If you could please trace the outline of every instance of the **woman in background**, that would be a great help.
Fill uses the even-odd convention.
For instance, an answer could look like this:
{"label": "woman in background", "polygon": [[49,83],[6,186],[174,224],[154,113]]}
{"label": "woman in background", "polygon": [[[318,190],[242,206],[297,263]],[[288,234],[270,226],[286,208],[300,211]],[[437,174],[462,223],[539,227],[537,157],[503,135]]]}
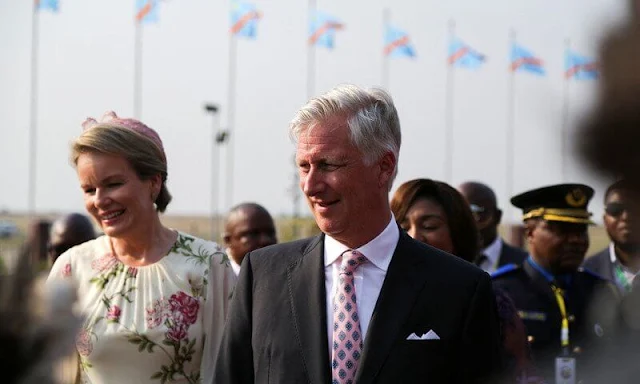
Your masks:
{"label": "woman in background", "polygon": [[474,217],[466,200],[456,189],[445,183],[428,179],[414,179],[403,184],[397,189],[391,201],[391,208],[397,222],[409,235],[415,239],[471,262],[475,260],[479,252],[479,236]]}
{"label": "woman in background", "polygon": [[[479,255],[480,240],[475,218],[466,200],[456,189],[443,182],[426,179],[415,179],[404,183],[396,191],[391,200],[391,209],[398,224],[413,238],[461,258],[469,262],[474,262]],[[500,291],[496,293],[496,301],[501,327],[501,333],[505,356],[505,374],[503,383],[519,383],[544,384],[543,380],[534,374],[535,370],[531,363],[524,324],[518,315],[514,304],[506,294]]]}
{"label": "woman in background", "polygon": [[171,199],[166,185],[167,163],[162,141],[156,132],[137,120],[119,118],[109,111],[100,122],[89,118],[83,125],[84,131],[72,145],[71,158],[77,173],[87,212],[97,221],[105,235],[66,251],[57,259],[48,280],[70,279],[79,286],[79,307],[86,319],[76,341],[83,381],[91,383],[157,383],[172,382],[189,383],[210,382],[234,277],[226,257],[218,245],[166,227],[160,222],[159,213],[165,210]]}

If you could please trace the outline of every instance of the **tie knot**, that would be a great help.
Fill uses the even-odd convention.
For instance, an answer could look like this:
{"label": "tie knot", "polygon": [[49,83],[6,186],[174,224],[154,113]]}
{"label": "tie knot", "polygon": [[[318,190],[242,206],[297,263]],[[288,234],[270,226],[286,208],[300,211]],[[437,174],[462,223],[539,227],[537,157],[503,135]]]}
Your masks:
{"label": "tie knot", "polygon": [[356,268],[361,264],[367,261],[367,258],[361,253],[356,250],[346,250],[342,255],[342,261],[340,269],[340,273],[344,274],[351,275]]}

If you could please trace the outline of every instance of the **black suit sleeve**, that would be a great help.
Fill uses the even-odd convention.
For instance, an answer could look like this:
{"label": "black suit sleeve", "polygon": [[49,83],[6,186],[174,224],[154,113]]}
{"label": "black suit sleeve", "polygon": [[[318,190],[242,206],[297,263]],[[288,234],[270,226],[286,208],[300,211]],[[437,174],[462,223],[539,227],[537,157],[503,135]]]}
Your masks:
{"label": "black suit sleeve", "polygon": [[231,300],[229,315],[227,319],[216,363],[213,383],[254,383],[252,339],[252,325],[253,275],[250,252],[243,260],[237,284]]}
{"label": "black suit sleeve", "polygon": [[464,326],[460,362],[461,376],[458,382],[463,383],[494,383],[501,373],[502,365],[502,347],[499,322],[495,297],[489,276],[485,273],[476,286],[476,290],[472,299]]}

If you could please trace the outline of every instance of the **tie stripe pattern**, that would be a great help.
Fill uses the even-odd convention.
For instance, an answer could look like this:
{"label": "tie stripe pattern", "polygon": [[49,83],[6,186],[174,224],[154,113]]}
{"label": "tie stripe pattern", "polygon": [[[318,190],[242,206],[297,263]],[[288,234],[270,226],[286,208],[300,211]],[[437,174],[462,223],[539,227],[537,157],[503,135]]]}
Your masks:
{"label": "tie stripe pattern", "polygon": [[361,355],[363,346],[360,324],[358,315],[353,273],[358,266],[367,261],[366,257],[356,250],[349,250],[343,253],[339,274],[338,288],[334,299],[333,310],[334,314],[332,360],[332,384],[353,384],[355,375]]}

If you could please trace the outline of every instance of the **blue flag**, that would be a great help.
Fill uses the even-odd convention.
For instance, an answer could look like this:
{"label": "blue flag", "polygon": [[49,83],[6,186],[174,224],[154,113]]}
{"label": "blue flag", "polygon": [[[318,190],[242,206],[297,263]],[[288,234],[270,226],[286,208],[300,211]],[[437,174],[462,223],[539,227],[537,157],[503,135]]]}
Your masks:
{"label": "blue flag", "polygon": [[416,57],[416,52],[408,34],[404,31],[398,28],[391,26],[387,26],[385,33],[385,43],[384,52],[385,56],[394,57],[407,57],[412,58]]}
{"label": "blue flag", "polygon": [[448,64],[454,66],[475,69],[479,68],[486,61],[486,57],[459,39],[455,38],[451,43],[449,47]]}
{"label": "blue flag", "polygon": [[331,49],[334,47],[335,33],[336,31],[344,28],[344,25],[337,19],[327,14],[317,11],[313,14],[309,28],[309,44],[323,47]]}
{"label": "blue flag", "polygon": [[34,0],[36,1],[37,9],[40,10],[49,10],[53,12],[57,12],[59,9],[59,1],[57,0]]}
{"label": "blue flag", "polygon": [[511,65],[510,69],[514,72],[521,71],[527,72],[539,75],[545,75],[545,71],[543,65],[543,61],[534,55],[527,49],[519,45],[514,43],[512,46],[511,55]]}
{"label": "blue flag", "polygon": [[579,80],[596,80],[599,76],[599,64],[594,60],[567,50],[565,53],[565,78]]}
{"label": "blue flag", "polygon": [[251,39],[255,39],[257,35],[257,28],[258,22],[261,17],[261,12],[257,10],[256,6],[254,4],[233,0],[232,0],[231,9],[231,33],[237,36],[245,37]]}

